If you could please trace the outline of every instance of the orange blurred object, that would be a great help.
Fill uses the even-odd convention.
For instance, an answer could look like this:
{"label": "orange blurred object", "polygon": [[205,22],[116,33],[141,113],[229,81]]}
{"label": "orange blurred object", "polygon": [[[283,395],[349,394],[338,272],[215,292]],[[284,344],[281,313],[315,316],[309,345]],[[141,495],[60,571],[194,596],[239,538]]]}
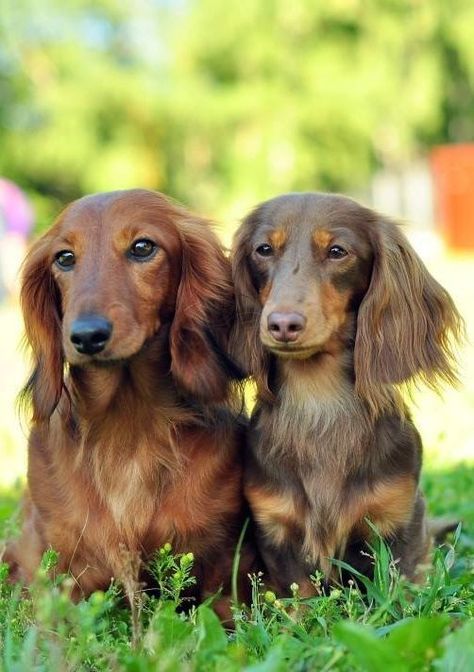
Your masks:
{"label": "orange blurred object", "polygon": [[434,149],[431,155],[431,161],[434,183],[434,191],[437,219],[442,229],[444,239],[450,247],[458,249],[474,249],[474,143],[466,143],[441,146]]}

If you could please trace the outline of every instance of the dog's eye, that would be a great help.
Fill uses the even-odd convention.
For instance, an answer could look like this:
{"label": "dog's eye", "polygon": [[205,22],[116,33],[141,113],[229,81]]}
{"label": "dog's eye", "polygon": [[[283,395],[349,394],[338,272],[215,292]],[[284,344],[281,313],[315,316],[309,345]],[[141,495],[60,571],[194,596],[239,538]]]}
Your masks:
{"label": "dog's eye", "polygon": [[55,258],[55,262],[57,266],[63,270],[70,270],[75,264],[76,260],[75,256],[73,252],[69,250],[63,250],[56,253]]}
{"label": "dog's eye", "polygon": [[157,252],[158,246],[152,241],[148,239],[139,239],[134,242],[129,249],[128,254],[129,257],[136,261],[144,261],[150,259]]}
{"label": "dog's eye", "polygon": [[256,248],[256,253],[260,256],[265,257],[269,257],[273,255],[273,249],[271,245],[267,244],[263,244]]}
{"label": "dog's eye", "polygon": [[327,255],[329,259],[340,259],[348,255],[348,252],[342,247],[338,245],[334,245],[330,247],[328,251],[328,255]]}

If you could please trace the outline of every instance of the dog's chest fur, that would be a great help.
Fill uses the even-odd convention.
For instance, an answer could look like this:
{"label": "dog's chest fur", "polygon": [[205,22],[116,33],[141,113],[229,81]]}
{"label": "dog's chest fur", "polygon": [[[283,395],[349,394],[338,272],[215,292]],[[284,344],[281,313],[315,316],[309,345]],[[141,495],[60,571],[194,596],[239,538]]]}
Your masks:
{"label": "dog's chest fur", "polygon": [[310,363],[305,367],[303,362],[296,366],[287,364],[281,371],[281,377],[275,405],[262,408],[261,417],[257,424],[262,436],[267,433],[270,452],[282,458],[287,457],[298,471],[299,477],[304,481],[308,475],[313,479],[320,472],[333,475],[345,473],[361,454],[370,434],[370,424],[363,404],[356,396],[352,385],[339,365],[329,356],[327,361],[323,360],[318,366],[318,376],[313,375]]}
{"label": "dog's chest fur", "polygon": [[[231,520],[239,509],[241,493],[241,473],[235,469],[235,455],[232,451],[238,449],[237,434],[234,448],[231,439],[233,426],[210,429],[199,424],[199,420],[189,411],[157,408],[143,403],[140,413],[130,414],[131,418],[125,423],[119,406],[97,420],[79,421],[74,440],[70,439],[64,447],[69,457],[70,475],[56,473],[58,481],[71,483],[68,499],[74,512],[70,517],[81,531],[81,545],[114,549],[119,545],[148,554],[170,541],[176,551],[192,551],[197,555],[207,549],[216,549],[226,535],[226,521]],[[104,539],[105,529],[112,538]],[[115,430],[110,432],[109,422]]]}
{"label": "dog's chest fur", "polygon": [[371,533],[365,519],[370,519],[378,528],[383,536],[389,536],[411,521],[416,494],[419,463],[412,425],[389,415],[378,426],[369,416],[362,402],[357,398],[349,377],[329,359],[321,368],[317,377],[309,368],[288,366],[281,373],[277,399],[274,405],[260,405],[254,415],[246,477],[246,493],[265,544],[274,549],[290,548],[311,572],[316,566],[331,575],[331,557],[343,557],[349,542],[367,539]]}
{"label": "dog's chest fur", "polygon": [[150,427],[148,435],[142,434],[133,438],[125,431],[120,445],[111,446],[107,440],[90,447],[90,458],[89,467],[96,490],[121,533],[127,536],[142,537],[148,528],[167,474],[168,462],[171,461],[170,449],[158,432]]}
{"label": "dog's chest fur", "polygon": [[370,442],[370,425],[364,409],[354,393],[351,385],[340,370],[325,365],[319,377],[310,376],[301,366],[295,371],[287,366],[275,406],[261,406],[254,419],[254,429],[251,450],[257,466],[255,478],[248,474],[247,493],[257,521],[278,543],[299,536],[302,554],[311,566],[318,565],[327,569],[327,558],[335,555],[344,546],[347,530],[344,521],[349,495],[346,488],[347,477],[360,461]]}
{"label": "dog's chest fur", "polygon": [[[172,435],[172,426],[151,417],[134,417],[125,425],[118,414],[111,412],[106,422],[79,422],[71,468],[85,492],[77,495],[80,502],[77,508],[84,511],[96,505],[102,513],[102,517],[109,519],[117,534],[128,547],[137,547],[149,529],[161,495],[168,484],[170,471],[177,466],[177,458],[173,450]],[[96,511],[90,511],[95,514],[89,517],[90,524],[99,519]]]}

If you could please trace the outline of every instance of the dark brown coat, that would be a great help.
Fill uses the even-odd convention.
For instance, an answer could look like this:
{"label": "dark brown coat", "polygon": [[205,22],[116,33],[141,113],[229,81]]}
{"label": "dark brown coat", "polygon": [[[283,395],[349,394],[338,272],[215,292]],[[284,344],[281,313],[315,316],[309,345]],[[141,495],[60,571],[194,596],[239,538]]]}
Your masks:
{"label": "dark brown coat", "polygon": [[419,377],[435,388],[438,381],[455,382],[449,336],[458,337],[463,326],[449,294],[434,280],[395,223],[343,196],[307,193],[282,195],[257,207],[244,221],[236,235],[233,252],[233,274],[239,315],[232,343],[237,359],[257,380],[258,398],[251,423],[244,487],[256,525],[260,549],[268,567],[271,583],[280,591],[287,592],[291,581],[299,583],[303,595],[314,592],[307,575],[319,568],[330,578],[336,575],[330,559],[339,558],[370,574],[366,542],[372,535],[365,519],[370,519],[390,545],[402,572],[414,579],[430,548],[420,487],[421,442],[395,385]]}

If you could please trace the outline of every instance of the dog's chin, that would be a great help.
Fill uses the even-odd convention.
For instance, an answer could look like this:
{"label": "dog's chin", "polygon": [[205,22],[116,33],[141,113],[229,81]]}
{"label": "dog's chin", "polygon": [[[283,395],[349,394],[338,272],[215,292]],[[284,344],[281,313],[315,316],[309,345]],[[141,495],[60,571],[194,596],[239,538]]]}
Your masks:
{"label": "dog's chin", "polygon": [[84,355],[80,357],[73,357],[67,360],[70,367],[81,368],[111,368],[122,365],[129,361],[135,354],[128,356],[115,356],[101,357],[97,355]]}
{"label": "dog's chin", "polygon": [[283,359],[290,359],[305,360],[323,352],[323,348],[320,345],[308,347],[289,344],[278,346],[264,342],[263,343],[264,347],[270,351],[274,355]]}
{"label": "dog's chin", "polygon": [[70,367],[85,367],[106,368],[110,368],[123,365],[138,355],[143,348],[143,346],[134,351],[115,353],[113,351],[100,353],[89,355],[77,353],[65,358]]}
{"label": "dog's chin", "polygon": [[90,366],[94,366],[97,368],[112,368],[126,364],[134,355],[129,356],[120,357],[112,357],[100,359],[92,358],[89,364]]}
{"label": "dog's chin", "polygon": [[111,346],[107,347],[101,352],[89,355],[79,353],[70,349],[69,344],[64,349],[66,363],[72,367],[84,367],[109,368],[123,365],[133,360],[142,354],[149,353],[152,349],[155,353],[162,353],[166,346],[168,332],[164,329],[161,329],[150,337],[135,338],[127,344],[122,341],[117,348]]}

